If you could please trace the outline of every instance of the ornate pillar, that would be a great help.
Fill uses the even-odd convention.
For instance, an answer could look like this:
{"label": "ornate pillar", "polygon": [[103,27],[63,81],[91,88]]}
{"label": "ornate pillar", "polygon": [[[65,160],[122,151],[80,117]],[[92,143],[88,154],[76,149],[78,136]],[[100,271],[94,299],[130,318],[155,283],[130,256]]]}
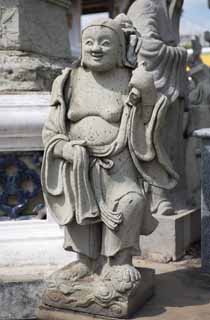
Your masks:
{"label": "ornate pillar", "polygon": [[80,45],[81,25],[81,19],[82,9],[81,0],[72,0],[71,3],[72,3],[71,8],[71,12],[69,15],[69,27],[70,31],[69,34],[71,42],[71,50],[72,54],[74,57],[78,57],[80,54]]}
{"label": "ornate pillar", "polygon": [[[41,132],[45,114],[48,112],[49,96],[46,92],[51,90],[52,83],[56,76],[60,74],[62,69],[70,64],[71,60],[67,15],[70,11],[70,0],[2,0],[0,6],[0,91],[1,103],[0,116],[1,120],[0,133],[0,170],[4,170],[0,184],[4,191],[0,193],[0,218],[6,216],[12,219],[22,218],[22,214],[31,214],[36,204],[43,203],[43,199],[37,198],[41,191],[40,177],[39,177],[41,162],[34,166],[33,162],[35,158],[39,159],[42,151]],[[11,175],[11,168],[14,169]],[[29,189],[34,190],[29,193]]]}
{"label": "ornate pillar", "polygon": [[63,67],[68,64],[71,59],[67,20],[67,13],[69,12],[70,4],[70,0],[2,0],[0,7],[0,66],[1,70],[0,77],[0,92],[7,91],[11,92],[16,91],[45,91],[50,90],[53,80],[60,72]]}

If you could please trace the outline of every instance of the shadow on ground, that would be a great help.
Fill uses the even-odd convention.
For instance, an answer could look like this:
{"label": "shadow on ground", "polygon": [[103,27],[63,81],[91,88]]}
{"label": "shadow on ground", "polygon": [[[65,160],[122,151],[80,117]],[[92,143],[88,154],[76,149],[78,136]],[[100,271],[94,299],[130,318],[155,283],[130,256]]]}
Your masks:
{"label": "shadow on ground", "polygon": [[144,317],[148,319],[153,319],[170,320],[189,320],[210,320],[210,275],[202,273],[200,268],[195,268],[190,268],[180,269],[164,273],[157,274],[155,281],[155,294],[151,300],[144,306],[140,312],[133,317],[133,319],[144,319]]}

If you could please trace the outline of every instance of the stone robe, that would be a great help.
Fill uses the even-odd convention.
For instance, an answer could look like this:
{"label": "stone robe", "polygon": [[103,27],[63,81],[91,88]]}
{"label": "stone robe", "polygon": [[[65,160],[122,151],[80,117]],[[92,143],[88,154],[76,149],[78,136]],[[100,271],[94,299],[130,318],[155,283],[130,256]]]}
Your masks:
{"label": "stone robe", "polygon": [[[67,116],[71,99],[71,79],[71,69],[67,69],[55,81],[53,86],[52,103],[50,114],[43,130],[43,140],[45,148],[42,171],[42,182],[46,203],[56,218],[59,224],[66,226],[66,240],[80,226],[96,229],[101,222],[114,234],[120,217],[115,209],[122,198],[130,193],[139,194],[143,200],[143,181],[162,188],[170,189],[176,185],[177,175],[174,171],[165,151],[159,142],[160,130],[168,104],[166,96],[161,96],[154,107],[150,121],[145,125],[141,116],[141,108],[124,106],[118,136],[110,145],[102,146],[84,146],[81,141],[71,141],[75,149],[73,164],[55,156],[53,151],[56,144],[61,141],[65,142],[69,141],[68,129],[71,124]],[[120,167],[119,160],[120,155],[126,156],[127,161],[125,164],[127,172],[131,175],[129,182],[115,187],[116,196],[110,200],[104,198],[106,186],[101,181],[106,178],[108,172],[114,172],[112,168]],[[150,234],[155,228],[157,224],[155,219],[151,215],[147,205],[144,206],[138,216],[142,216],[139,234]],[[95,257],[99,254],[80,251],[81,241],[79,246],[66,244],[66,248]],[[108,253],[104,248],[103,255],[114,255],[118,249]],[[131,182],[136,180],[134,169],[139,178],[139,184]],[[117,171],[113,176],[113,182],[117,180]],[[123,249],[120,245],[115,248]],[[99,234],[98,230],[92,233]],[[94,243],[98,242],[96,237]]]}

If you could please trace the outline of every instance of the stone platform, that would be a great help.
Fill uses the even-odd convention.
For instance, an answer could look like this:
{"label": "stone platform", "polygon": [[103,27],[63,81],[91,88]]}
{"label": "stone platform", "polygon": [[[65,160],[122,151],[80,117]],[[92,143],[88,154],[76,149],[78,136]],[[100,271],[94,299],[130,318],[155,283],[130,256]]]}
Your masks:
{"label": "stone platform", "polygon": [[53,271],[55,267],[49,267],[35,266],[33,267],[0,267],[0,320],[13,320],[34,319],[36,318],[35,311],[41,299],[41,295],[43,294],[44,287],[44,283],[43,278],[49,274]]}
{"label": "stone platform", "polygon": [[147,236],[140,236],[140,246],[142,253],[142,257],[152,260],[162,262],[176,261],[183,257],[190,245],[200,240],[201,234],[201,216],[200,209],[192,209],[194,210],[183,211],[172,216],[163,216],[153,215],[158,220],[159,224],[155,231],[151,235]]}

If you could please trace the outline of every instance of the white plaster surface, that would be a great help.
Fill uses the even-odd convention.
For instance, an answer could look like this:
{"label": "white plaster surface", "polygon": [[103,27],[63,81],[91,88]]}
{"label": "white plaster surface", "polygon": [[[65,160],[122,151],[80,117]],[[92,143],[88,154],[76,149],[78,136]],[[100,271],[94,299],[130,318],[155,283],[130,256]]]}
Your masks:
{"label": "white plaster surface", "polygon": [[25,151],[42,150],[43,148],[41,134],[42,128],[48,114],[50,95],[48,92],[37,92],[39,93],[8,94],[4,94],[0,95],[0,151]]}
{"label": "white plaster surface", "polygon": [[62,247],[63,243],[63,230],[54,223],[46,221],[30,220],[31,221],[3,222],[0,223],[0,267],[10,267],[31,266],[64,265],[76,259],[76,254],[65,251]]}

